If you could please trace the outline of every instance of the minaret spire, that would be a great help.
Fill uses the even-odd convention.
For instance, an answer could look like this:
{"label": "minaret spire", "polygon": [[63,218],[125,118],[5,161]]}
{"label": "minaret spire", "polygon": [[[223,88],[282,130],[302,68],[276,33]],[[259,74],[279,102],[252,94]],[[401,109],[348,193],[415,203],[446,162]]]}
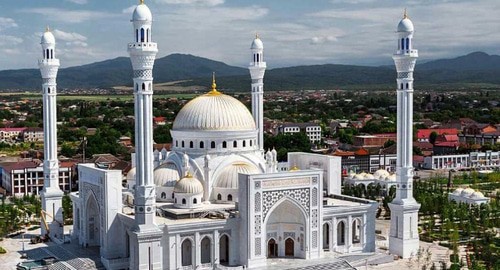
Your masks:
{"label": "minaret spire", "polygon": [[263,58],[263,44],[260,38],[258,33],[256,32],[255,38],[252,43],[251,47],[252,61],[249,66],[249,69],[252,81],[251,85],[252,97],[252,113],[258,133],[257,144],[260,150],[264,155],[264,139],[263,132],[264,134],[263,117],[263,95],[264,91],[263,86],[263,80],[266,68],[266,63]]}
{"label": "minaret spire", "polygon": [[407,258],[417,254],[419,247],[418,222],[418,211],[420,206],[413,197],[413,106],[413,73],[418,55],[418,51],[413,48],[413,38],[414,28],[412,23],[408,18],[405,8],[404,18],[400,22],[397,29],[398,39],[398,49],[393,56],[397,72],[397,157],[396,172],[397,176],[396,197],[389,205],[391,212],[391,223],[389,239],[389,249],[392,254],[396,254],[404,258]]}
{"label": "minaret spire", "polygon": [[133,71],[135,122],[135,144],[136,184],[134,197],[135,203],[135,227],[130,236],[135,248],[131,251],[129,269],[163,269],[161,246],[162,232],[155,223],[156,206],[155,201],[156,191],[153,179],[154,164],[153,143],[153,70],[155,58],[158,51],[156,43],[152,41],[152,15],[150,9],[141,1],[134,11],[132,20],[134,32],[134,41],[128,44],[128,51],[132,63]]}
{"label": "minaret spire", "polygon": [[42,52],[43,58],[38,61],[38,63],[43,81],[42,87],[43,95],[43,116],[44,138],[44,161],[43,165],[44,171],[44,187],[41,194],[43,214],[48,224],[49,232],[43,223],[42,226],[42,235],[49,233],[49,236],[56,241],[63,238],[63,229],[60,225],[63,219],[62,200],[63,193],[59,187],[59,164],[57,154],[57,114],[56,116],[57,108],[56,102],[57,88],[56,79],[60,63],[55,54],[55,38],[47,25],[46,30],[41,39]]}

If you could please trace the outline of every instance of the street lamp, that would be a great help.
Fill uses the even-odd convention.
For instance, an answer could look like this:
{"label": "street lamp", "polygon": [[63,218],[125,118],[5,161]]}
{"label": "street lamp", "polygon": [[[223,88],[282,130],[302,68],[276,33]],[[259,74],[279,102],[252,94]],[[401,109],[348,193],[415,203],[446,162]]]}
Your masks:
{"label": "street lamp", "polygon": [[24,229],[22,233],[22,246],[21,259],[25,259],[27,258],[27,254],[25,252],[25,236],[27,224],[26,217],[26,215],[24,215]]}

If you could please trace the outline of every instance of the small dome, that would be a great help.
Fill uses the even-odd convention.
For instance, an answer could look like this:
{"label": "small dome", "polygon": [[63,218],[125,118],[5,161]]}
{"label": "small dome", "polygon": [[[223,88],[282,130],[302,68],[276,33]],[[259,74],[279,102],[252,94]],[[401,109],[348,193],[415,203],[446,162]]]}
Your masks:
{"label": "small dome", "polygon": [[414,31],[414,27],[412,21],[408,18],[403,18],[399,23],[397,28],[397,32],[412,32]]}
{"label": "small dome", "polygon": [[364,178],[368,180],[369,179],[374,179],[374,176],[372,174],[368,173],[366,173],[364,177]]}
{"label": "small dome", "polygon": [[374,178],[378,179],[382,179],[386,177],[386,176],[390,174],[389,173],[388,171],[383,169],[380,169],[376,171],[373,175]]}
{"label": "small dome", "polygon": [[256,37],[253,41],[251,45],[251,49],[254,50],[262,50],[263,48],[263,43],[259,37]]}
{"label": "small dome", "polygon": [[152,14],[149,8],[143,3],[140,3],[135,9],[133,13],[133,21],[152,21]]}
{"label": "small dome", "polygon": [[357,174],[353,176],[353,179],[356,180],[364,180],[364,175],[360,174]]}
{"label": "small dome", "polygon": [[464,189],[461,193],[461,196],[465,197],[469,197],[470,196],[475,192],[474,189],[468,188]]}
{"label": "small dome", "polygon": [[485,198],[484,194],[481,192],[477,191],[473,193],[472,194],[470,197],[470,198],[475,199],[481,199]]}
{"label": "small dome", "polygon": [[227,131],[256,130],[255,123],[252,115],[243,103],[232,97],[221,93],[217,92],[210,92],[193,99],[182,108],[176,117],[172,129],[175,130]]}
{"label": "small dome", "polygon": [[44,32],[41,38],[41,44],[55,44],[55,38],[53,34],[47,29],[48,30]]}
{"label": "small dome", "polygon": [[193,176],[188,174],[187,176],[178,181],[175,185],[174,189],[174,193],[181,193],[198,194],[203,193],[204,189],[202,184],[198,179],[193,177]]}
{"label": "small dome", "polygon": [[135,167],[131,169],[130,169],[126,176],[126,180],[129,181],[135,181],[136,172],[136,168]]}
{"label": "small dome", "polygon": [[256,167],[247,163],[233,163],[222,170],[218,177],[216,182],[215,187],[220,188],[238,189],[238,183],[239,173],[248,174],[255,174],[260,172]]}
{"label": "small dome", "polygon": [[386,176],[385,181],[394,182],[396,181],[396,174],[393,174]]}
{"label": "small dome", "polygon": [[455,195],[460,196],[460,195],[463,190],[463,188],[458,188],[451,194]]}
{"label": "small dome", "polygon": [[180,178],[180,177],[179,173],[175,164],[171,163],[167,163],[167,164],[162,165],[154,170],[154,180],[155,186],[158,186],[173,187]]}

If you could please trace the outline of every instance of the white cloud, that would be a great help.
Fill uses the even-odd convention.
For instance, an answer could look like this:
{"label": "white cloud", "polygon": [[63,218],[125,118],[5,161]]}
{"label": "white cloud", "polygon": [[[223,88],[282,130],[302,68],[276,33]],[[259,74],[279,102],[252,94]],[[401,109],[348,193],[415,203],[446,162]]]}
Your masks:
{"label": "white cloud", "polygon": [[135,5],[133,5],[129,7],[122,10],[122,13],[125,14],[132,14],[136,7],[138,6]]}
{"label": "white cloud", "polygon": [[87,39],[88,38],[78,33],[72,32],[66,32],[56,29],[57,30],[53,30],[53,32],[57,40],[65,41],[67,46],[71,48],[72,47],[86,47],[89,45],[86,43]]}
{"label": "white cloud", "polygon": [[315,36],[311,38],[311,44],[322,44],[324,43],[337,41],[337,38],[333,36]]}
{"label": "white cloud", "polygon": [[58,8],[31,8],[27,9],[21,10],[22,12],[42,15],[51,20],[69,23],[80,23],[85,22],[91,20],[103,19],[108,18],[112,18],[117,16],[117,14],[91,10],[69,10]]}
{"label": "white cloud", "polygon": [[161,3],[171,4],[180,5],[192,5],[211,6],[215,6],[219,5],[224,4],[225,0],[156,0],[156,2]]}
{"label": "white cloud", "polygon": [[16,27],[18,26],[14,19],[10,18],[2,17],[0,17],[0,31],[1,31],[8,28]]}
{"label": "white cloud", "polygon": [[76,4],[84,5],[82,4],[87,4],[88,2],[88,0],[65,0]]}
{"label": "white cloud", "polygon": [[0,35],[0,46],[14,46],[19,44],[23,42],[23,39],[15,36],[7,35]]}

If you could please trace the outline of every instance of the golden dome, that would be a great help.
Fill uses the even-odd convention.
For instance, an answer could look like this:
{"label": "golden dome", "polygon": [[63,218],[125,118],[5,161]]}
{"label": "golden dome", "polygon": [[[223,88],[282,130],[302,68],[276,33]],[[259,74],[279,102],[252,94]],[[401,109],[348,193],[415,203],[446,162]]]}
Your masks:
{"label": "golden dome", "polygon": [[253,117],[245,105],[233,97],[223,94],[216,89],[215,77],[213,77],[212,86],[212,90],[205,94],[195,98],[186,104],[179,112],[174,121],[172,130],[220,131],[231,131],[252,130],[256,129]]}

